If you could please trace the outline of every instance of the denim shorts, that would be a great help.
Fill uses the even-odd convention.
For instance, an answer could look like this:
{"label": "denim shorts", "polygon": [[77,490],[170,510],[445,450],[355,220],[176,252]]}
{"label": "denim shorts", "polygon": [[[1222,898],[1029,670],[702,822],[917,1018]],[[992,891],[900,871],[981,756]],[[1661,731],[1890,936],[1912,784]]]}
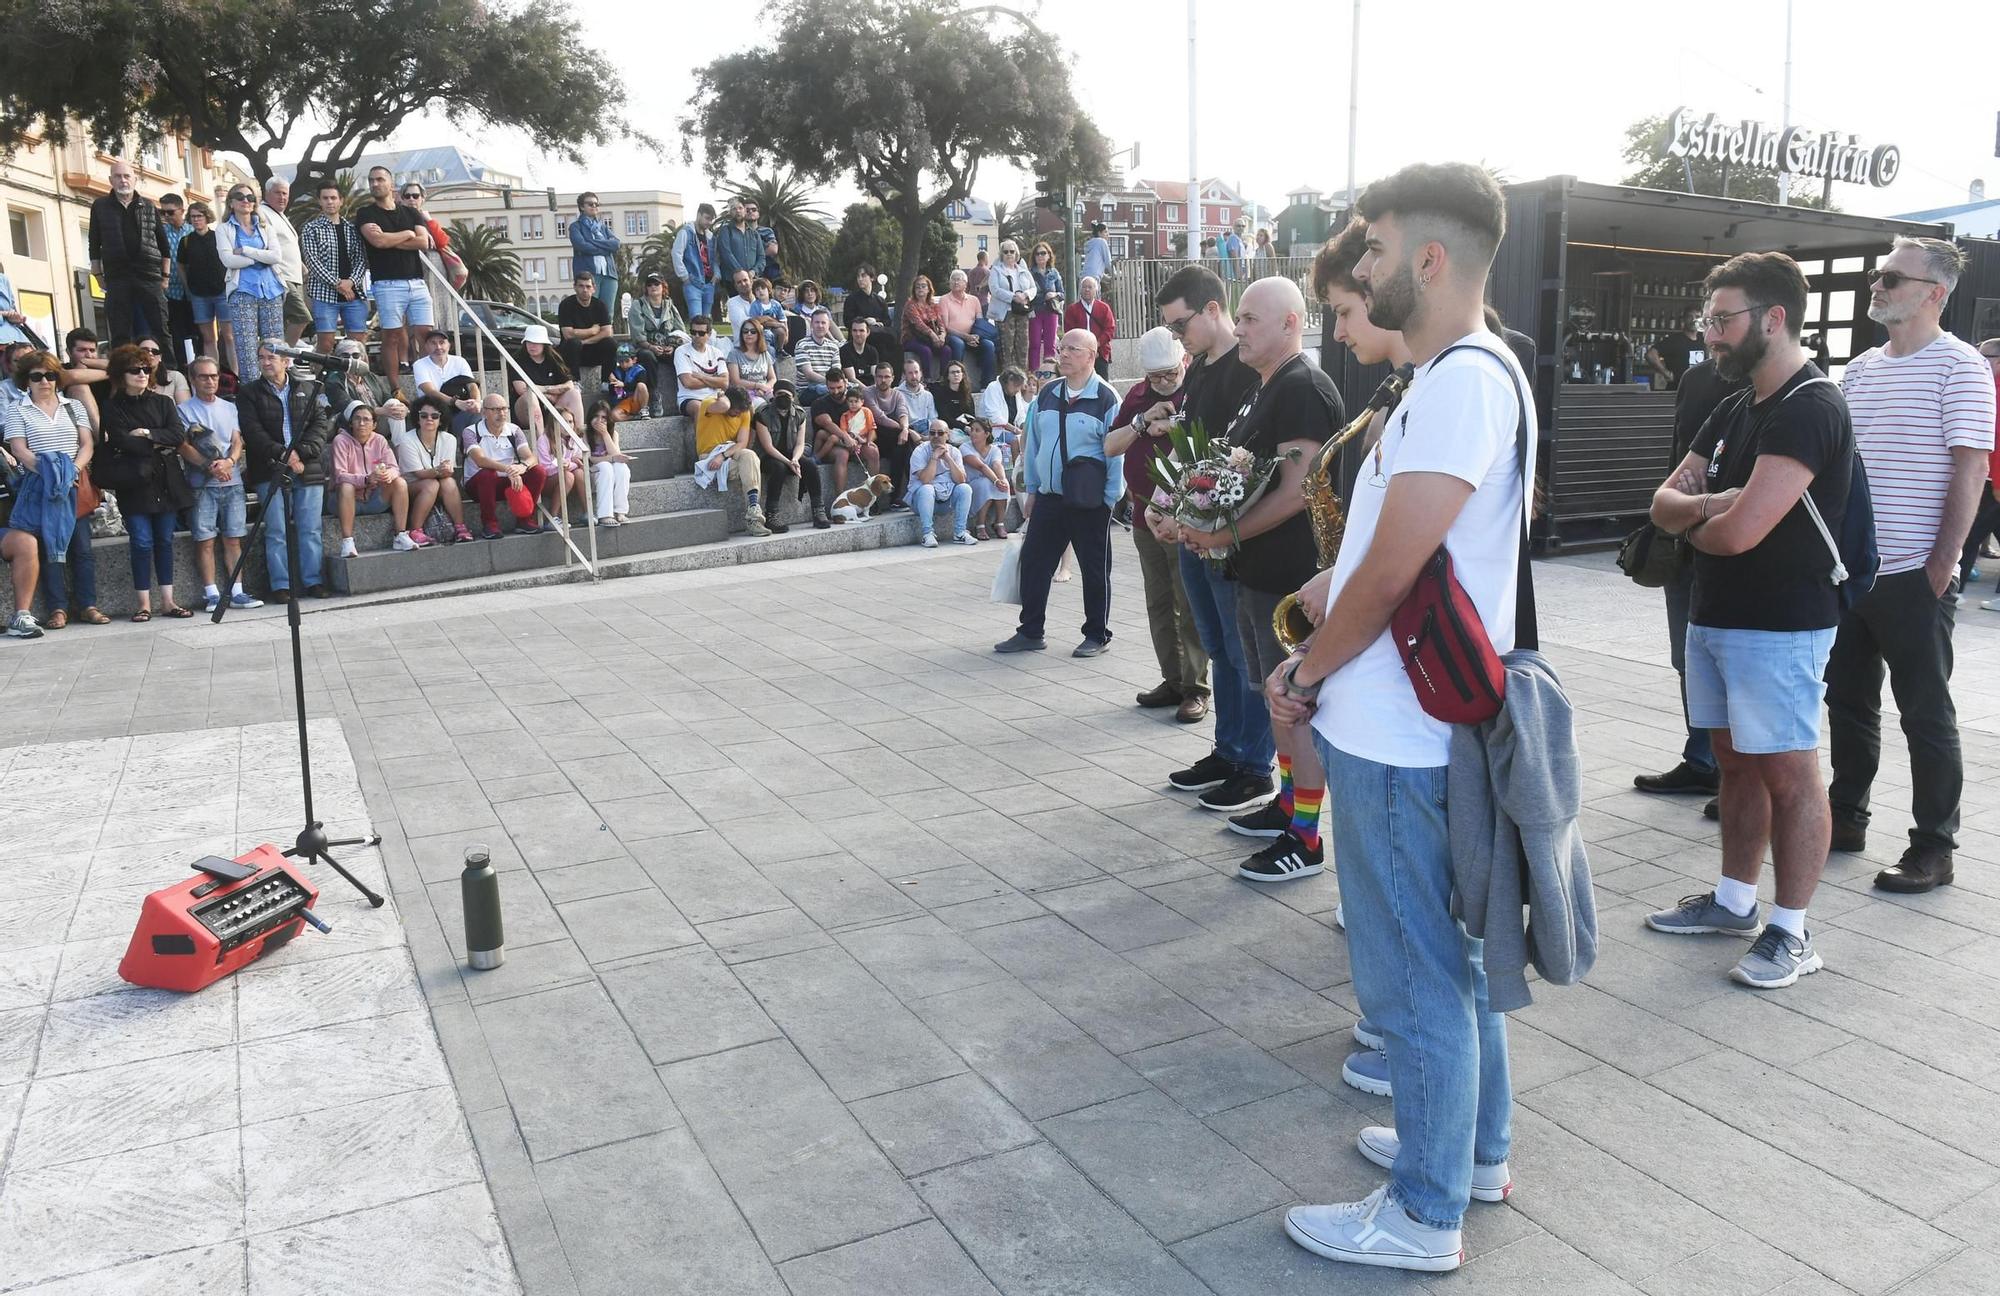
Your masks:
{"label": "denim shorts", "polygon": [[338,325],[343,325],[347,336],[361,337],[367,332],[368,301],[362,298],[334,303],[325,302],[315,298],[310,302],[313,330],[319,333],[333,333]]}
{"label": "denim shorts", "polygon": [[427,285],[420,279],[377,280],[371,285],[380,327],[390,329],[408,326],[429,326],[433,324],[432,304]]}
{"label": "denim shorts", "polygon": [[1689,624],[1685,644],[1686,692],[1689,723],[1698,729],[1728,729],[1730,746],[1746,755],[1815,750],[1819,739],[1826,662],[1835,638],[1835,629],[1780,631],[1715,628]]}
{"label": "denim shorts", "polygon": [[203,486],[196,489],[190,529],[192,538],[198,542],[211,541],[219,535],[232,539],[241,539],[247,533],[245,489],[240,483],[227,486]]}
{"label": "denim shorts", "polygon": [[208,297],[190,295],[189,299],[194,321],[198,324],[206,324],[219,320],[226,323],[231,319],[227,295]]}
{"label": "denim shorts", "polygon": [[365,494],[357,492],[355,508],[356,515],[368,515],[383,514],[389,512],[390,504],[385,492],[378,488],[372,488]]}

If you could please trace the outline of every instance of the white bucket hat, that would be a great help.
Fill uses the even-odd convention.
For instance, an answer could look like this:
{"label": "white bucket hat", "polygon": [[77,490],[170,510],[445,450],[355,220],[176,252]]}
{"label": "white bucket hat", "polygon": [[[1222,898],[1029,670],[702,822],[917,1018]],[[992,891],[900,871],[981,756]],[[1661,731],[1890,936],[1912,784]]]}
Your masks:
{"label": "white bucket hat", "polygon": [[547,346],[550,340],[547,328],[539,324],[527,326],[524,330],[522,337],[523,343],[535,343]]}
{"label": "white bucket hat", "polygon": [[1149,374],[1179,367],[1185,354],[1183,345],[1170,329],[1160,325],[1146,332],[1139,341],[1139,358],[1141,370]]}

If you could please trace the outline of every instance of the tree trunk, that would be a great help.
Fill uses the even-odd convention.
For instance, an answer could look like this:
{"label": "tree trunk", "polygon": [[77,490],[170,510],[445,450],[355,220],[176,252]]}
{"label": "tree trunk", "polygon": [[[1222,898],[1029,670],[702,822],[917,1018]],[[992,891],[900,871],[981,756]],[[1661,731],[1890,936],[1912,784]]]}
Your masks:
{"label": "tree trunk", "polygon": [[897,301],[907,298],[910,285],[920,268],[928,227],[932,214],[927,204],[913,192],[900,206],[897,215],[902,241],[902,251],[897,279],[890,287],[890,291],[898,295]]}

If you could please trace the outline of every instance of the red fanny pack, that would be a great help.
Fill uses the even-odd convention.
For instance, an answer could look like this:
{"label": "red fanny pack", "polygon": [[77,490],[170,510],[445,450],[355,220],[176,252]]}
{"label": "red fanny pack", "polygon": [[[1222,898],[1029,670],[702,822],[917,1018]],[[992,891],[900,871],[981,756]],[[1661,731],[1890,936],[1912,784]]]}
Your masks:
{"label": "red fanny pack", "polygon": [[[1479,725],[1496,717],[1505,698],[1505,671],[1473,602],[1456,577],[1449,552],[1441,545],[1422,568],[1411,591],[1391,614],[1390,627],[1399,656],[1425,713],[1447,724]],[[1517,565],[1516,647],[1538,648],[1525,502]],[[1523,475],[1524,501],[1533,495],[1527,475],[1525,394],[1509,369],[1521,407],[1515,438]],[[1481,347],[1463,343],[1441,352],[1438,358],[1455,350],[1487,351]]]}
{"label": "red fanny pack", "polygon": [[1471,598],[1456,578],[1448,551],[1441,545],[1423,567],[1410,594],[1392,613],[1390,627],[1400,657],[1425,713],[1445,723],[1477,725],[1498,715],[1504,696],[1504,671]]}

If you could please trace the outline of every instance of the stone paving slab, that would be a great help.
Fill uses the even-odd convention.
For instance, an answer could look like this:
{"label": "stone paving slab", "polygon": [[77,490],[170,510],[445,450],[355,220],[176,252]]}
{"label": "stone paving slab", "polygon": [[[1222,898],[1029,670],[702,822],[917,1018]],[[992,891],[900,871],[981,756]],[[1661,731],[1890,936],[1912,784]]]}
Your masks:
{"label": "stone paving slab", "polygon": [[[34,1241],[20,1279],[65,1291],[291,1291],[311,1254],[392,1217],[440,1236],[412,1291],[488,1290],[439,1277],[452,1264],[533,1293],[1253,1293],[1321,1292],[1973,1293],[1990,1287],[2000,1196],[2000,701],[1979,687],[2000,661],[2000,616],[1965,613],[1956,640],[1968,791],[1956,887],[1925,897],[1882,897],[1868,885],[1907,827],[1908,761],[1890,740],[1868,854],[1834,858],[1812,912],[1827,971],[1765,996],[1726,981],[1735,945],[1646,932],[1641,914],[1713,883],[1718,839],[1693,800],[1641,797],[1629,777],[1673,764],[1682,735],[1657,596],[1624,582],[1601,556],[1537,564],[1544,642],[1575,701],[1604,945],[1588,985],[1537,993],[1509,1028],[1516,1092],[1513,1198],[1468,1212],[1466,1270],[1434,1279],[1328,1264],[1285,1240],[1285,1204],[1359,1197],[1382,1179],[1351,1141],[1391,1109],[1339,1081],[1355,1008],[1331,873],[1275,892],[1233,879],[1244,843],[1162,786],[1164,772],[1206,753],[1210,733],[1131,706],[1155,678],[1128,541],[1116,536],[1113,653],[995,658],[1010,617],[984,600],[995,553],[900,550],[402,605],[317,611],[307,620],[308,707],[353,753],[329,817],[377,823],[401,930],[302,943],[227,987],[169,1005],[104,978],[138,895],[182,869],[224,801],[240,833],[290,814],[285,727],[236,731],[237,791],[189,797],[185,770],[231,748],[211,731],[284,713],[286,656],[274,625],[107,627],[64,653],[0,650],[0,684],[21,704],[0,742],[7,786],[67,799],[0,821],[0,1234]],[[16,1182],[60,1193],[79,1164],[112,1183],[135,1178],[134,1125],[175,1151],[179,1200],[217,1204],[234,1225],[30,1209]],[[293,1178],[245,1168],[278,1131],[330,1131],[348,1111],[368,1115],[360,1152],[398,1166],[412,1196],[381,1205],[361,1186],[328,1192],[344,1215],[293,1222],[295,1185],[343,1176],[346,1151],[305,1158]],[[486,841],[501,872],[509,961],[493,973],[464,969],[455,874],[468,842]],[[223,1058],[260,1080],[333,1055],[350,1060],[338,1081],[242,1100],[254,1136],[205,1114],[230,1084]],[[71,839],[76,805],[98,820],[153,813],[166,834],[119,827],[56,851],[23,848]],[[1075,585],[1055,587],[1051,631],[1058,640],[1081,610]],[[103,738],[117,773],[102,781],[76,741]],[[388,1290],[379,1270],[358,1267],[346,1290]]]}
{"label": "stone paving slab", "polygon": [[[329,869],[309,868],[334,936],[311,931],[232,978],[191,996],[128,986],[115,973],[144,894],[181,879],[202,854],[240,854],[293,807],[297,789],[271,786],[295,740],[290,723],[0,748],[0,779],[64,810],[61,831],[49,833],[38,814],[0,816],[0,1003],[9,1009],[0,1036],[0,1120],[0,1291],[85,1292],[519,1292],[499,1221],[406,946],[395,902],[372,910]],[[346,830],[366,829],[356,769],[337,723],[314,722],[316,805]],[[386,884],[380,851],[352,850],[342,861],[375,888]],[[51,856],[48,839],[83,848]]]}

